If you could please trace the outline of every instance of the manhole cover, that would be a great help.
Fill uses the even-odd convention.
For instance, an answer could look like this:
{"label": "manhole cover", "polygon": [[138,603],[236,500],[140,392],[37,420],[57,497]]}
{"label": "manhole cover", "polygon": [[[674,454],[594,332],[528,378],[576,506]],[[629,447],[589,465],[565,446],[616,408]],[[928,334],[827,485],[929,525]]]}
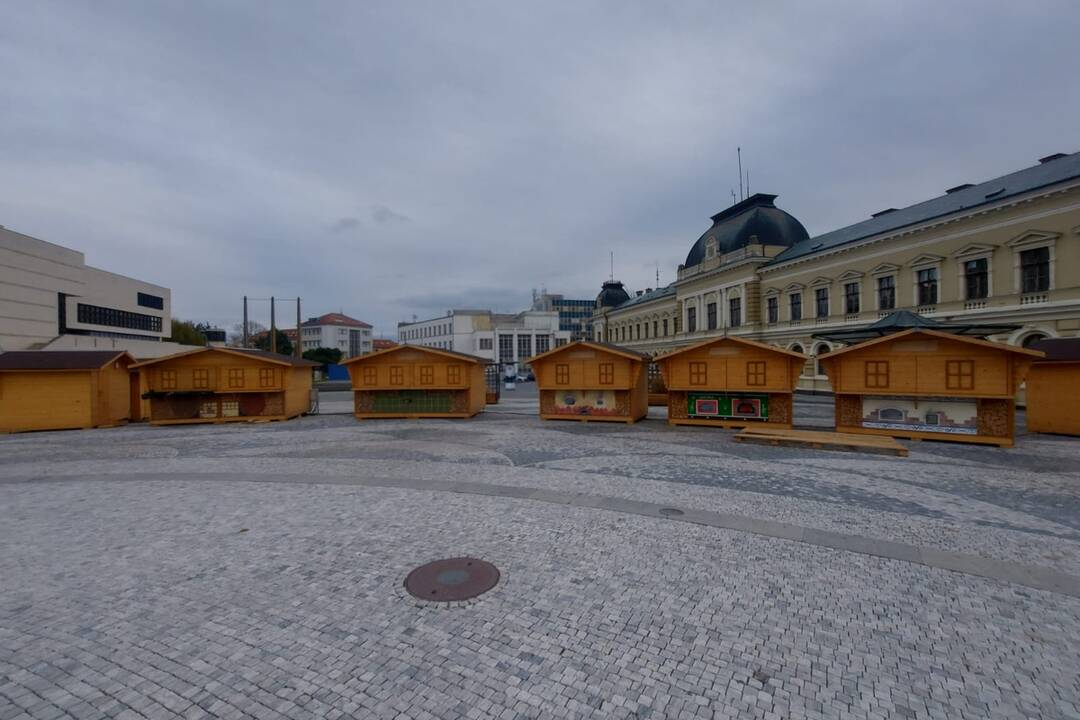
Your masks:
{"label": "manhole cover", "polygon": [[676,508],[664,507],[659,510],[659,514],[666,516],[681,516],[685,513],[683,511]]}
{"label": "manhole cover", "polygon": [[490,563],[474,558],[465,557],[439,560],[420,566],[409,573],[404,582],[405,589],[415,597],[427,600],[448,602],[465,600],[481,595],[495,586],[501,577],[498,569]]}

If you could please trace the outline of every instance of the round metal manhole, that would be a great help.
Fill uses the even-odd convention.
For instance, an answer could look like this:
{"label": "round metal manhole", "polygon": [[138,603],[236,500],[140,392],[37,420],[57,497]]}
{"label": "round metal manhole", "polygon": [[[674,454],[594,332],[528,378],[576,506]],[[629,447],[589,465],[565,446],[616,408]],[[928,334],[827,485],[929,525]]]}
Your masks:
{"label": "round metal manhole", "polygon": [[461,601],[476,597],[492,589],[499,581],[500,573],[494,565],[480,559],[465,557],[438,560],[416,568],[409,573],[404,582],[405,589],[415,597],[430,601],[443,602]]}
{"label": "round metal manhole", "polygon": [[684,515],[683,511],[676,508],[664,507],[659,510],[659,513],[664,516],[668,516],[675,517]]}

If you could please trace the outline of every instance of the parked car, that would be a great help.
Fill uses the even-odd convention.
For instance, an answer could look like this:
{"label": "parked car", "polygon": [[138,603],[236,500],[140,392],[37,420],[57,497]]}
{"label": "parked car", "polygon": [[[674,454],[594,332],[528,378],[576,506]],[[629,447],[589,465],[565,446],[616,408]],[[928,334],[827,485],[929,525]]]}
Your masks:
{"label": "parked car", "polygon": [[531,382],[535,380],[535,376],[531,371],[526,373],[520,373],[515,376],[515,382]]}

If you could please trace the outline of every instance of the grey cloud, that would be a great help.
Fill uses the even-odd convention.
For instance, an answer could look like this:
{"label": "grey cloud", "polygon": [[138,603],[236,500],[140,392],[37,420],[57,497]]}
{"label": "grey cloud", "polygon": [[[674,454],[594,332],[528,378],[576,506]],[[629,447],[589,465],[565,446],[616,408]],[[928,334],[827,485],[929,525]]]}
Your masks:
{"label": "grey cloud", "polygon": [[378,204],[372,207],[371,216],[373,221],[380,225],[395,225],[409,222],[410,218],[406,215],[395,212],[385,205]]}

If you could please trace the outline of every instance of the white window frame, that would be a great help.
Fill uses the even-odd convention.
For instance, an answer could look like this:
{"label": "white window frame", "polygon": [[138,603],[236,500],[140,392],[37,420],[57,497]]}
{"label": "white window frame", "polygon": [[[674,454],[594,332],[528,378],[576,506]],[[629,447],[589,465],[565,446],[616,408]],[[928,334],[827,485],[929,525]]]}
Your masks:
{"label": "white window frame", "polygon": [[1060,234],[1040,231],[1029,231],[1006,243],[1013,251],[1014,283],[1014,292],[1018,295],[1024,294],[1022,288],[1022,278],[1021,255],[1023,251],[1039,249],[1044,247],[1048,248],[1048,268],[1049,278],[1047,290],[1026,294],[1034,295],[1040,292],[1051,292],[1056,288],[1055,279],[1055,247]]}

